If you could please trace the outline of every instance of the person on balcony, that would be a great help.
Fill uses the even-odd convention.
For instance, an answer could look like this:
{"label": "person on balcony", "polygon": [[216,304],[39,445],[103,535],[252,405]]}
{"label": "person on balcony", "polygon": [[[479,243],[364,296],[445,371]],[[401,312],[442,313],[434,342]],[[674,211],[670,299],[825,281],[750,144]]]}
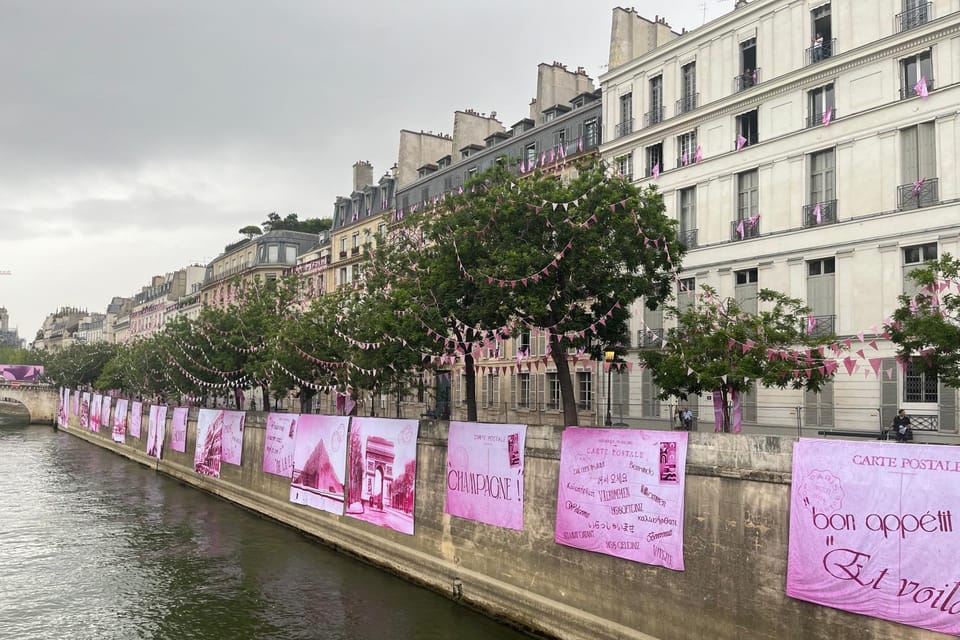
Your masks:
{"label": "person on balcony", "polygon": [[823,60],[823,38],[821,33],[817,32],[813,44],[813,61],[816,62]]}

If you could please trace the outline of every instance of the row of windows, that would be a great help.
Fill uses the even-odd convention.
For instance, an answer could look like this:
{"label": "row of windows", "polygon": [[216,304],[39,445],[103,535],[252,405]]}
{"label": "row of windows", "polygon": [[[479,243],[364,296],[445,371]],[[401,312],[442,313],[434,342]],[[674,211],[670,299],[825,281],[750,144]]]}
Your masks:
{"label": "row of windows", "polygon": [[[936,160],[936,144],[935,123],[931,121],[900,130],[901,174],[897,198],[897,209],[910,209],[937,204],[939,200]],[[838,206],[836,194],[836,163],[835,150],[831,148],[809,154],[807,160],[807,199],[802,212],[801,226],[810,227],[838,222]],[[759,213],[759,169],[752,169],[736,174],[735,184],[736,194],[735,210],[736,218],[732,223],[730,237],[731,242],[760,236]],[[680,240],[690,248],[697,247],[704,239],[698,237],[697,212],[697,186],[680,188],[677,193],[677,219],[679,223]]]}

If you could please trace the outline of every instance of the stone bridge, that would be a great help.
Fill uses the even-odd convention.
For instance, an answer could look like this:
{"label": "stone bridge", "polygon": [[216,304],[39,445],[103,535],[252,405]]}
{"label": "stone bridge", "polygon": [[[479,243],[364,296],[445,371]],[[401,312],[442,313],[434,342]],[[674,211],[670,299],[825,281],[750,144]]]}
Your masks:
{"label": "stone bridge", "polygon": [[58,397],[57,389],[51,385],[30,383],[0,383],[0,402],[7,402],[18,403],[24,406],[29,413],[31,423],[53,424],[56,416]]}

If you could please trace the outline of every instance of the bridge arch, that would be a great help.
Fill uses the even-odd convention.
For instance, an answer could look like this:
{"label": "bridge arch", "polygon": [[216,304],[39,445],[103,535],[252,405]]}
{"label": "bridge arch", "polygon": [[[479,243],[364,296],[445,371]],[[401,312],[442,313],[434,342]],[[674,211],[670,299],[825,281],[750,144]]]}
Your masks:
{"label": "bridge arch", "polygon": [[29,413],[30,422],[37,423],[53,424],[56,416],[58,396],[57,390],[53,386],[42,384],[0,383],[0,400],[10,402],[17,402],[24,406]]}

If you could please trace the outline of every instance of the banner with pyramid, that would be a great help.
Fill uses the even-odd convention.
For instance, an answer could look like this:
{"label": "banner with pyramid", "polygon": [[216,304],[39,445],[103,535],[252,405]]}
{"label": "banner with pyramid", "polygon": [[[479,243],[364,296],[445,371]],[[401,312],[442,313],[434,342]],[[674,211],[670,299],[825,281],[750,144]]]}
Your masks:
{"label": "banner with pyramid", "polygon": [[339,515],[344,513],[345,489],[344,484],[347,449],[347,430],[349,416],[328,416],[301,414],[298,418],[296,426],[293,467],[290,490],[290,501]]}

